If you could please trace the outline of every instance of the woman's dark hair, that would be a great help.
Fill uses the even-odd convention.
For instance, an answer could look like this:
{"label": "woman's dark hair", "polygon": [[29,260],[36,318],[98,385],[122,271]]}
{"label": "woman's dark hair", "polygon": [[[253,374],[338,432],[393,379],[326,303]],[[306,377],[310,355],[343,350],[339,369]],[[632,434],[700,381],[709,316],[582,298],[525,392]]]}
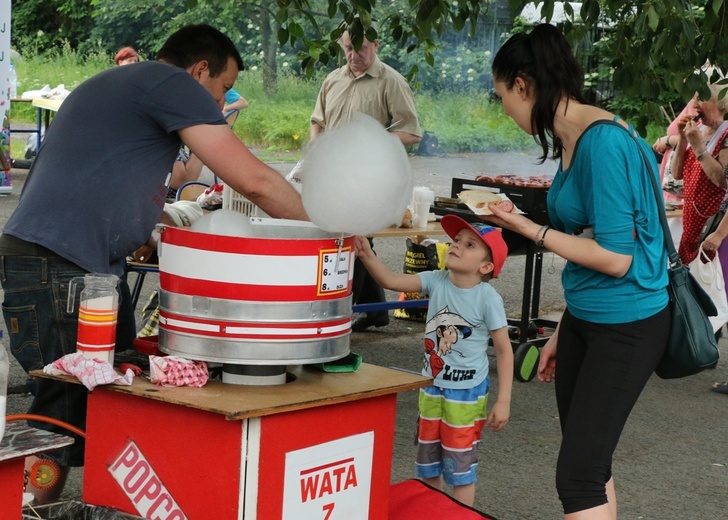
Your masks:
{"label": "woman's dark hair", "polygon": [[186,69],[198,62],[204,60],[208,62],[211,77],[218,77],[227,67],[228,58],[232,57],[236,61],[239,71],[244,70],[243,60],[231,39],[216,29],[206,24],[184,26],[169,37],[158,52],[156,59]]}
{"label": "woman's dark hair", "polygon": [[528,34],[515,34],[500,49],[493,60],[492,69],[494,79],[505,83],[508,89],[513,88],[517,77],[523,78],[535,101],[531,115],[531,127],[536,130],[535,140],[542,146],[543,154],[540,158],[542,163],[549,155],[549,138],[552,142],[552,157],[556,159],[561,158],[562,148],[560,139],[554,135],[554,118],[560,101],[565,98],[567,103],[572,99],[580,103],[588,103],[582,95],[583,81],[583,69],[576,60],[569,45],[559,30],[549,24],[539,24]]}

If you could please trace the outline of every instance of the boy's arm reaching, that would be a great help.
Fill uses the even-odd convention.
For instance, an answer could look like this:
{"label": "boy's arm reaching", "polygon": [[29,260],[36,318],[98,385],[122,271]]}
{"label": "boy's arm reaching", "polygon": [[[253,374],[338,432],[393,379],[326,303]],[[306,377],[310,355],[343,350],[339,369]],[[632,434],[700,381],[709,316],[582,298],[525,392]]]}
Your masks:
{"label": "boy's arm reaching", "polygon": [[514,362],[513,351],[506,327],[491,331],[491,336],[496,353],[497,361],[498,383],[497,399],[486,419],[486,423],[495,432],[500,430],[507,425],[510,415],[510,408],[514,369]]}
{"label": "boy's arm reaching", "polygon": [[358,235],[355,239],[357,257],[362,261],[370,275],[384,288],[390,290],[404,292],[419,292],[422,288],[421,281],[417,275],[405,274],[397,274],[390,270],[373,252],[367,238]]}

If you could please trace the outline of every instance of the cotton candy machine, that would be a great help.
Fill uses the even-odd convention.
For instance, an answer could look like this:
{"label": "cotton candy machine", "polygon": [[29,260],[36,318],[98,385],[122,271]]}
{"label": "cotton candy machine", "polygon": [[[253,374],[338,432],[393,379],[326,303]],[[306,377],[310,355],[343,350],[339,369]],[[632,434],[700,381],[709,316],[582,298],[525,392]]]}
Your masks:
{"label": "cotton candy machine", "polygon": [[160,330],[159,347],[161,351],[191,359],[223,363],[223,382],[237,384],[278,384],[286,382],[286,365],[319,363],[339,359],[349,354],[349,339],[351,328],[351,287],[354,259],[354,239],[326,232],[307,222],[273,219],[251,218],[253,237],[241,237],[202,233],[182,228],[162,228],[159,248],[160,296]]}

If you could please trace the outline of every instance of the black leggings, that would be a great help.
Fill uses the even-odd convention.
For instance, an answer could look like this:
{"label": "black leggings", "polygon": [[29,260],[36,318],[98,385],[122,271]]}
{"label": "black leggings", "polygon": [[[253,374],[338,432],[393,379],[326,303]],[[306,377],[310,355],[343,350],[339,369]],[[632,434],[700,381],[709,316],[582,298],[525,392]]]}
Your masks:
{"label": "black leggings", "polygon": [[621,324],[598,324],[577,319],[566,310],[559,326],[555,384],[557,402],[563,437],[557,464],[556,485],[565,514],[586,510],[607,503],[605,486],[612,475],[612,457],[630,412],[664,352],[670,330],[671,309],[667,308],[647,319]]}

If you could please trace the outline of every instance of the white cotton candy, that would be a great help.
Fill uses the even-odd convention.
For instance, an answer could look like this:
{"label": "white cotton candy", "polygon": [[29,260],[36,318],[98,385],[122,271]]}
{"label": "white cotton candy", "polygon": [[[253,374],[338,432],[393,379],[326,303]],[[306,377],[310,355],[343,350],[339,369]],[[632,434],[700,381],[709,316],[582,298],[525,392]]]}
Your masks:
{"label": "white cotton candy", "polygon": [[249,217],[238,212],[230,210],[220,209],[203,216],[194,221],[190,229],[197,232],[220,235],[240,237],[250,237],[254,235]]}
{"label": "white cotton candy", "polygon": [[397,137],[384,129],[381,124],[369,116],[357,112],[347,125],[325,132],[313,142],[305,159],[305,173],[303,177],[302,198],[304,207],[312,222],[325,231],[358,235],[367,235],[392,225],[399,225],[412,195],[413,178],[406,151]]}

